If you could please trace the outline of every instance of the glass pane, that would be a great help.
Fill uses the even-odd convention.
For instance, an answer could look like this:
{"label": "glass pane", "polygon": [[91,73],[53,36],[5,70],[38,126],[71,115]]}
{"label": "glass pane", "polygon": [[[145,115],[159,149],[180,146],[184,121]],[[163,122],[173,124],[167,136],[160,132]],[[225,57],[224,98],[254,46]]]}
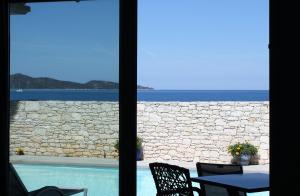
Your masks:
{"label": "glass pane", "polygon": [[[99,0],[94,1],[33,3],[11,5],[11,105],[10,128],[10,160],[21,180],[15,178],[11,179],[18,183],[22,182],[25,187],[13,187],[14,192],[37,190],[46,186],[55,186],[66,192],[61,188],[81,189],[86,187],[89,196],[108,195],[118,195],[118,154],[117,143],[119,135],[119,108],[118,103],[119,83],[119,0],[113,0],[105,1]],[[83,191],[77,195],[84,195]]]}
{"label": "glass pane", "polygon": [[[148,90],[138,89],[137,118],[137,134],[143,141],[143,161],[137,161],[137,192],[139,196],[148,195],[155,195],[157,191],[150,170],[144,168],[145,163],[158,162],[168,163],[188,168],[192,177],[197,177],[196,162],[227,164],[233,163],[242,164],[251,163],[252,167],[244,167],[244,172],[268,172],[269,162],[269,64],[268,59],[269,25],[268,0],[247,0],[243,1],[231,0],[226,1],[210,0],[188,0],[184,1],[164,0],[138,0],[138,84],[153,88]],[[228,146],[239,143],[248,142],[256,147],[241,144],[234,147],[232,152],[228,152]],[[251,154],[251,159],[247,156],[239,156],[243,154]],[[256,195],[269,195],[267,191]],[[161,187],[168,187],[167,182]]]}

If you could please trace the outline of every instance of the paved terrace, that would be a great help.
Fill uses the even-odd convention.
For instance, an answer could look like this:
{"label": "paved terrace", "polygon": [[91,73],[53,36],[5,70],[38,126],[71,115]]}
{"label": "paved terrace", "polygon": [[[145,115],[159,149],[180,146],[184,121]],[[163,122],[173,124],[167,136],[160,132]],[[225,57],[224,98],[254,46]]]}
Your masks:
{"label": "paved terrace", "polygon": [[[16,156],[18,155],[14,155],[9,158],[12,163],[27,164],[34,164],[57,165],[65,165],[76,166],[99,167],[118,167],[118,160],[114,159],[91,158],[73,157],[63,157],[41,156],[34,156],[22,155]],[[167,163],[181,166],[187,168],[191,170],[196,170],[196,163],[192,162],[165,161],[155,160],[147,160],[143,161],[137,161],[137,168],[148,168],[148,164],[151,162],[163,162]],[[264,165],[255,165],[243,166],[244,173],[258,172],[261,173],[269,173],[269,163]]]}

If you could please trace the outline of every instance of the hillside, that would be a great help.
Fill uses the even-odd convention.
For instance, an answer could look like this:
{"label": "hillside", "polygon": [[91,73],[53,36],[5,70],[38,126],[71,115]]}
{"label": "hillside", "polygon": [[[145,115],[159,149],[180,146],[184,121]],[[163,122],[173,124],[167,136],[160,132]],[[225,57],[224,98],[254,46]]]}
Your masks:
{"label": "hillside", "polygon": [[[92,80],[85,83],[80,83],[68,81],[64,81],[46,77],[39,77],[35,78],[22,74],[17,73],[19,74],[15,74],[11,75],[10,80],[10,88],[13,89],[117,89],[119,88],[119,84],[115,82],[96,80]],[[153,89],[151,88],[138,85],[138,89]]]}

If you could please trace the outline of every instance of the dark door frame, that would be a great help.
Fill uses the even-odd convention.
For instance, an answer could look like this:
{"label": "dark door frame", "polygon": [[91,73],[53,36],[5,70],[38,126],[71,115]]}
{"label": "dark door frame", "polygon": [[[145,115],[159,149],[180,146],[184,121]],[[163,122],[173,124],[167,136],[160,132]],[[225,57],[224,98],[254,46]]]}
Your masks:
{"label": "dark door frame", "polygon": [[[119,173],[119,196],[136,196],[136,127],[137,75],[137,0],[119,0],[119,75],[119,140],[120,144]],[[0,179],[2,183],[0,183],[0,189],[1,195],[9,195],[9,185],[8,181],[9,177],[9,125],[10,87],[9,83],[10,77],[10,64],[9,23],[9,0],[0,0],[0,7],[0,62],[0,121],[1,125],[0,136]],[[11,2],[46,2],[63,1],[65,0],[11,0]]]}
{"label": "dark door frame", "polygon": [[271,196],[277,195],[281,196],[290,195],[300,195],[299,182],[299,161],[295,159],[295,155],[299,155],[299,107],[299,81],[299,32],[298,28],[299,24],[299,6],[292,2],[283,1],[269,0],[270,19],[269,23],[270,27],[269,41],[270,77],[270,178]]}
{"label": "dark door frame", "polygon": [[8,0],[2,0],[0,3],[0,125],[1,123],[0,130],[0,173],[1,179],[0,187],[1,195],[9,195],[8,190],[9,185],[8,182],[9,175],[8,171],[9,167],[9,94],[10,90],[9,85],[9,75],[10,71],[9,66],[10,62],[9,53],[10,48],[9,47],[9,19]]}
{"label": "dark door frame", "polygon": [[119,164],[119,186],[120,196],[136,196],[136,149],[137,127],[137,0],[119,0],[120,6],[120,27],[119,29],[120,33],[119,44],[120,42],[119,53],[120,66],[119,68],[120,76],[119,80],[120,84],[119,111],[120,117],[119,125],[120,123],[119,142],[120,147]]}
{"label": "dark door frame", "polygon": [[[296,40],[297,35],[289,33],[297,26],[296,17],[291,16],[292,13],[297,13],[291,10],[292,6],[288,7],[291,3],[282,1],[269,0],[270,16],[270,34],[269,38],[270,80],[270,177],[271,195],[288,195],[287,192],[298,191],[297,186],[297,174],[299,173],[298,166],[290,166],[291,163],[295,164],[299,163],[293,158],[298,155],[298,133],[297,115],[285,115],[293,112],[291,111],[299,106],[296,102],[291,109],[284,106],[290,102],[289,97],[286,92],[286,87],[293,85],[292,90],[297,91],[298,84],[290,82],[296,76],[298,64],[292,63],[293,60],[299,61],[297,51],[292,52],[289,48]],[[135,150],[136,128],[136,69],[137,49],[136,45],[137,35],[137,0],[120,0],[120,6],[120,101],[120,176],[120,196],[127,195],[136,196],[136,173]],[[8,0],[0,0],[0,122],[1,126],[0,133],[0,191],[1,195],[8,195],[8,174],[9,152],[9,42],[9,19]],[[23,2],[26,0],[11,0],[17,2]],[[279,113],[282,108],[284,113]],[[294,6],[295,10],[299,7]],[[292,128],[293,124],[296,128]]]}

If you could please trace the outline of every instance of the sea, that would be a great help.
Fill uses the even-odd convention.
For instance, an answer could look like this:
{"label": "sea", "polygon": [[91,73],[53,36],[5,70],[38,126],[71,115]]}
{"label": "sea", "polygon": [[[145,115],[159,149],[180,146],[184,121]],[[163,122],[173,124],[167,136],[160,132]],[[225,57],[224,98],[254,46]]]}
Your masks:
{"label": "sea", "polygon": [[[137,90],[137,97],[138,101],[165,102],[173,101],[184,102],[207,101],[269,101],[269,90]],[[50,100],[73,101],[118,101],[119,97],[119,93],[117,89],[103,89],[99,90],[85,89],[76,90],[56,89],[15,89],[10,91],[10,98],[15,101],[20,100]]]}

